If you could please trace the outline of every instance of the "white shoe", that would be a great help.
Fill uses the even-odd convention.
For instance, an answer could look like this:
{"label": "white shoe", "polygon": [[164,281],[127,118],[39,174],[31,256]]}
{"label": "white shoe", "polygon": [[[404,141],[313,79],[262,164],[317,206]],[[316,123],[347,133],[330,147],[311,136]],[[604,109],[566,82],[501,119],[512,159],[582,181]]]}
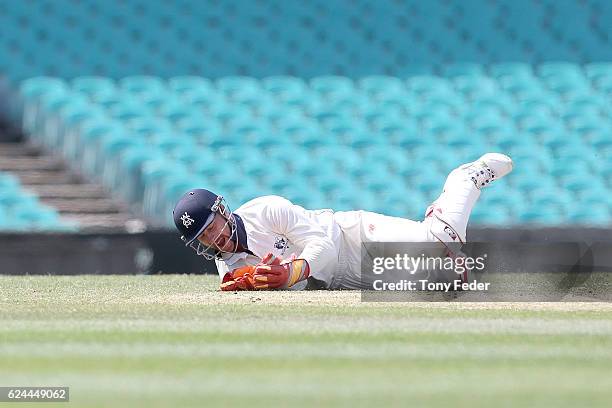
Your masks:
{"label": "white shoe", "polygon": [[513,163],[510,157],[506,155],[498,153],[487,153],[482,156],[476,161],[463,165],[460,168],[468,173],[468,175],[478,189],[488,186],[493,181],[499,179],[511,172],[513,168]]}

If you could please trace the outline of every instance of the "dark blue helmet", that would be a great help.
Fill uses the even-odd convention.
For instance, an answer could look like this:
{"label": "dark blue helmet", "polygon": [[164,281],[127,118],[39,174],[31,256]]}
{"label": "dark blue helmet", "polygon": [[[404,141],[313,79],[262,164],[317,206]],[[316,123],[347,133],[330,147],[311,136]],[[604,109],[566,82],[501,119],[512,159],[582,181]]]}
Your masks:
{"label": "dark blue helmet", "polygon": [[236,224],[233,216],[223,197],[213,193],[205,189],[193,189],[184,194],[177,203],[173,211],[173,217],[175,225],[181,234],[181,238],[186,244],[194,249],[199,254],[211,260],[218,253],[210,254],[211,247],[205,247],[196,240],[212,221],[216,213],[221,214],[227,221],[230,225],[233,234],[235,232]]}

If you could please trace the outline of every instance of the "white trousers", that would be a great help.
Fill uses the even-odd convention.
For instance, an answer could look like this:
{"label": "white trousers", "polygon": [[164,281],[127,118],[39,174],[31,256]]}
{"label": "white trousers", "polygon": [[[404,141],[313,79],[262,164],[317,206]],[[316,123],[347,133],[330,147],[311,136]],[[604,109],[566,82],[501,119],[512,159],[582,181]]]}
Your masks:
{"label": "white trousers", "polygon": [[[452,171],[446,179],[442,193],[433,203],[433,215],[427,217],[422,221],[415,221],[398,217],[393,217],[366,211],[357,211],[335,212],[334,221],[340,226],[342,233],[342,242],[339,251],[339,260],[330,289],[358,289],[364,286],[361,277],[362,248],[364,243],[387,242],[402,242],[427,243],[445,241],[438,232],[440,225],[450,225],[462,242],[466,242],[466,231],[469,218],[472,209],[480,195],[480,191],[467,176],[465,172],[459,168]],[[432,255],[442,256],[442,253]]]}

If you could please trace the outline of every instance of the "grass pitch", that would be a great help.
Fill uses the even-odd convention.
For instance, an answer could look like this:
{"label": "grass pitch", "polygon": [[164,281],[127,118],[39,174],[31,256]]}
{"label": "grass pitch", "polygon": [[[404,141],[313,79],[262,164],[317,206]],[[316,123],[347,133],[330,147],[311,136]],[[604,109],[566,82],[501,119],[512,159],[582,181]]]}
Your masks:
{"label": "grass pitch", "polygon": [[[188,276],[146,276],[14,277],[0,276],[0,386],[70,386],[70,404],[45,404],[45,406],[130,407],[275,406],[431,406],[436,407],[609,406],[612,396],[612,303],[362,303],[358,292],[266,292],[218,293],[216,277]],[[41,405],[21,403],[20,407]]]}

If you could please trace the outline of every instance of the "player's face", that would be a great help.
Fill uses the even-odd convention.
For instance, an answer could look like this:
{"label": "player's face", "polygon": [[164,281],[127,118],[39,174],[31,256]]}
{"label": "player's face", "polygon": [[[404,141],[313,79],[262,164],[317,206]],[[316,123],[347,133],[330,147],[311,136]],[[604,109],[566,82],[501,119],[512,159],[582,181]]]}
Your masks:
{"label": "player's face", "polygon": [[231,234],[231,229],[230,224],[223,215],[216,213],[211,223],[198,238],[199,242],[206,246],[210,246],[222,252],[233,252],[236,246],[234,241],[230,240]]}

